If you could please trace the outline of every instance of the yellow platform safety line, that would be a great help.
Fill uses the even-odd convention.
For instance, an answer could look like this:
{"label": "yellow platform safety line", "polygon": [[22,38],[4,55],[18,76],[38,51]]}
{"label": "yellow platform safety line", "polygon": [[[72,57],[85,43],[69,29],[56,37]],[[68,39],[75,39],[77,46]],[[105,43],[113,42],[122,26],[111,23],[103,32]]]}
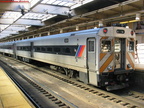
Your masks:
{"label": "yellow platform safety line", "polygon": [[36,108],[33,105],[28,99],[16,85],[9,77],[0,66],[0,108]]}

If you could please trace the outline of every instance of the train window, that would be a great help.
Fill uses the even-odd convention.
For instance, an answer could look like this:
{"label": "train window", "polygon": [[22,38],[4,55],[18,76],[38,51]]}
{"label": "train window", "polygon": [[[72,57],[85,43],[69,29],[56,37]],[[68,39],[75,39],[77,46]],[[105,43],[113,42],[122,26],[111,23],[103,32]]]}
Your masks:
{"label": "train window", "polygon": [[66,53],[71,53],[70,50],[70,48],[66,47],[68,48],[63,48],[63,52]]}
{"label": "train window", "polygon": [[70,53],[70,48],[66,48],[65,51],[66,53]]}
{"label": "train window", "polygon": [[45,52],[47,50],[45,49],[47,48],[43,47],[42,46],[41,51]]}
{"label": "train window", "polygon": [[21,50],[21,46],[20,47],[19,45],[18,50]]}
{"label": "train window", "polygon": [[11,49],[11,46],[9,46],[8,49]]}
{"label": "train window", "polygon": [[134,43],[135,42],[131,41],[129,43],[129,51],[134,51]]}
{"label": "train window", "polygon": [[94,41],[88,41],[88,45],[89,47],[88,51],[90,52],[94,52]]}
{"label": "train window", "polygon": [[26,47],[23,47],[23,50],[26,50]]}
{"label": "train window", "polygon": [[55,53],[56,52],[60,52],[60,48],[54,48]]}
{"label": "train window", "polygon": [[20,47],[20,50],[23,50],[23,47]]}
{"label": "train window", "polygon": [[40,51],[42,49],[40,47],[36,47],[36,51]]}
{"label": "train window", "polygon": [[105,41],[105,40],[101,42],[101,52],[110,52],[111,50],[111,41]]}
{"label": "train window", "polygon": [[48,46],[47,50],[48,52],[52,52],[52,48],[49,48]]}
{"label": "train window", "polygon": [[22,47],[20,46],[19,45],[18,50],[22,50]]}
{"label": "train window", "polygon": [[25,47],[26,52],[27,51],[30,51],[30,47]]}

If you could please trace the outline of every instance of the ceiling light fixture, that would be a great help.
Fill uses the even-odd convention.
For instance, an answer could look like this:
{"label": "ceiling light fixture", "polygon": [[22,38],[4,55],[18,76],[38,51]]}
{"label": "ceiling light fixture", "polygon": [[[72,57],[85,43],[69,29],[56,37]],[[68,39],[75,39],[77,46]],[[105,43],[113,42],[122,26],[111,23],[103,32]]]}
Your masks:
{"label": "ceiling light fixture", "polygon": [[103,27],[103,21],[99,21],[99,25],[98,23],[99,27]]}
{"label": "ceiling light fixture", "polygon": [[138,20],[139,21],[141,16],[141,15],[142,14],[138,13],[137,12],[135,20]]}

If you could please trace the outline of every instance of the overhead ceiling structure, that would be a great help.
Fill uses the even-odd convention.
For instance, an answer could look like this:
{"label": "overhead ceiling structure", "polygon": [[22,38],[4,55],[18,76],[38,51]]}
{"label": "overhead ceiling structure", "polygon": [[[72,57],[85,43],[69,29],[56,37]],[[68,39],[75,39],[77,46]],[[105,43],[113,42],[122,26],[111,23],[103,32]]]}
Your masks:
{"label": "overhead ceiling structure", "polygon": [[74,4],[78,4],[78,1],[66,0],[1,0],[0,3],[0,9],[1,13],[0,20],[0,38],[2,38],[11,34],[16,34],[18,31],[23,30],[27,30],[28,27],[33,26],[44,26],[43,20],[44,21],[48,19],[49,19],[58,15],[66,15],[69,10],[70,6],[73,6]]}
{"label": "overhead ceiling structure", "polygon": [[[77,28],[84,25],[89,24],[96,24],[101,21],[109,22],[112,21],[118,21],[127,19],[127,20],[131,19],[135,17],[136,13],[140,13],[142,17],[143,16],[144,10],[144,0],[0,0],[0,39],[3,40],[7,40],[14,37],[18,37],[26,35],[30,35],[35,34],[40,32],[44,32],[48,30],[59,30],[69,28]],[[35,29],[37,30],[31,30],[29,29],[33,27],[37,28]]]}

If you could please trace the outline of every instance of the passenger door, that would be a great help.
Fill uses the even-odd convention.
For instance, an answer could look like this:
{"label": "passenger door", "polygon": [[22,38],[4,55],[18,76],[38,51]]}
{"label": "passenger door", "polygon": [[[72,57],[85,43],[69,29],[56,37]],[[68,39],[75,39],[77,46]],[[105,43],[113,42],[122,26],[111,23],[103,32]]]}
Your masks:
{"label": "passenger door", "polygon": [[87,41],[87,66],[89,79],[89,83],[95,85],[97,85],[97,80],[96,65],[96,39],[94,38],[89,38]]}
{"label": "passenger door", "polygon": [[30,51],[30,57],[34,57],[34,42],[30,42],[30,49],[31,53]]}
{"label": "passenger door", "polygon": [[16,49],[17,51],[16,43],[14,43],[13,46],[13,55],[16,59],[17,55],[16,52],[17,54]]}
{"label": "passenger door", "polygon": [[116,70],[121,69],[125,69],[125,65],[126,53],[126,43],[124,38],[115,38],[115,68]]}

